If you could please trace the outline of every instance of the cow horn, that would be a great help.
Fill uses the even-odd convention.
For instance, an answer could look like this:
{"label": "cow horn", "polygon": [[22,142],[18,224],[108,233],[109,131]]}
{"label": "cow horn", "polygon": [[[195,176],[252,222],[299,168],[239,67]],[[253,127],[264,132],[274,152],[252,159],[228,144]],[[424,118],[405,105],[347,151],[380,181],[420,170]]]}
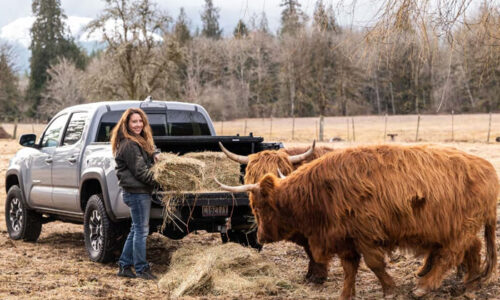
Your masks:
{"label": "cow horn", "polygon": [[291,156],[289,156],[289,159],[292,164],[295,164],[300,162],[304,160],[313,154],[315,146],[315,139],[310,149],[304,153],[302,154]]}
{"label": "cow horn", "polygon": [[253,191],[258,188],[258,184],[249,184],[238,186],[229,186],[221,183],[214,177],[215,182],[224,190],[235,193],[245,192],[249,191]]}
{"label": "cow horn", "polygon": [[226,156],[232,160],[237,162],[241,164],[248,164],[249,160],[250,159],[246,156],[236,154],[231,152],[224,147],[220,141],[219,144],[219,145],[221,149],[226,155]]}
{"label": "cow horn", "polygon": [[281,171],[278,167],[277,170],[277,171],[280,178],[283,179],[287,177],[281,172]]}

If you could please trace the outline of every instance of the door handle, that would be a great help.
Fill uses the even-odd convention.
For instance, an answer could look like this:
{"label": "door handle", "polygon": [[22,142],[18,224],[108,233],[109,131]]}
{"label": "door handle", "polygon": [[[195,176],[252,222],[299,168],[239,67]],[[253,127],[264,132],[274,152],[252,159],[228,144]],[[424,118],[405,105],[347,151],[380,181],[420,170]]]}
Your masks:
{"label": "door handle", "polygon": [[70,157],[69,159],[68,157],[68,162],[73,163],[74,163],[78,160],[77,159],[76,157]]}
{"label": "door handle", "polygon": [[53,161],[52,157],[50,157],[44,160],[46,161],[44,162],[48,163],[52,163]]}

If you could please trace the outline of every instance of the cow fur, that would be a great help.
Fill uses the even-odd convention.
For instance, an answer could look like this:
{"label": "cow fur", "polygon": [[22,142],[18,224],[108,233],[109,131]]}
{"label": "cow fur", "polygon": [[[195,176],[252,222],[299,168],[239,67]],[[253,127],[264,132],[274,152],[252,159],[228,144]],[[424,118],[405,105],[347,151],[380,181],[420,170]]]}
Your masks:
{"label": "cow fur", "polygon": [[[309,150],[309,147],[299,147],[285,148],[278,150],[267,150],[259,152],[255,154],[249,155],[249,162],[247,165],[244,180],[246,184],[256,183],[262,177],[267,173],[277,174],[278,168],[286,176],[302,165],[320,157],[321,156],[334,150],[332,148],[321,146],[323,147],[315,147],[313,153],[306,159],[296,164],[292,164],[287,157],[301,154]],[[303,247],[309,258],[309,264],[306,279],[311,282],[322,283],[327,279],[327,264],[319,264],[315,262],[309,249],[308,240],[298,233],[289,238],[289,240]]]}
{"label": "cow fur", "polygon": [[[426,264],[423,276],[419,278],[415,294],[422,295],[439,287],[447,271],[463,262],[467,271],[464,281],[467,288],[473,288],[471,283],[488,279],[494,271],[497,261],[495,246],[496,208],[499,189],[498,177],[494,168],[487,160],[454,149],[431,146],[378,145],[352,148],[331,152],[301,167],[281,181],[273,173],[264,176],[250,194],[251,206],[258,222],[258,239],[262,243],[286,240],[298,234],[307,239],[312,256],[316,262],[326,265],[335,254],[340,257],[344,271],[344,286],[340,299],[350,299],[354,293],[354,281],[361,257],[378,278],[385,295],[392,295],[395,283],[385,269],[384,255],[397,248],[409,249],[418,255],[429,255],[429,260]],[[481,243],[477,235],[483,225],[487,250],[485,266],[481,271],[480,260]]]}

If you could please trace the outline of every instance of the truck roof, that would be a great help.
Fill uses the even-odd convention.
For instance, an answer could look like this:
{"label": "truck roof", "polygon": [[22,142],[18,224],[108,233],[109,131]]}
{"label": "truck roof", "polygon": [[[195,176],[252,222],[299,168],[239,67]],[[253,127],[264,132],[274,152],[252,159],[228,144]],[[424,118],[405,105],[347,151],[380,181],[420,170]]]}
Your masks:
{"label": "truck roof", "polygon": [[117,101],[109,101],[95,102],[77,105],[65,108],[57,114],[60,114],[77,110],[96,110],[100,108],[105,107],[110,111],[119,110],[124,110],[131,107],[150,108],[154,107],[159,108],[164,108],[180,110],[205,111],[203,107],[197,104],[173,101],[147,100],[142,101],[136,100],[121,100]]}

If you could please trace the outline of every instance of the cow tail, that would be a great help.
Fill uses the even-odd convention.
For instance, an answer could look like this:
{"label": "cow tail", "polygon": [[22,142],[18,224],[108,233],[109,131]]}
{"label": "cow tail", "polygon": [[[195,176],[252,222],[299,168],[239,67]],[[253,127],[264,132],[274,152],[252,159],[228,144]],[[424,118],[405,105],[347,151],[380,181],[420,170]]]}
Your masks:
{"label": "cow tail", "polygon": [[484,235],[486,244],[486,257],[485,268],[483,272],[482,276],[485,281],[489,279],[495,270],[497,263],[497,256],[495,242],[496,232],[496,218],[491,218],[485,225]]}

